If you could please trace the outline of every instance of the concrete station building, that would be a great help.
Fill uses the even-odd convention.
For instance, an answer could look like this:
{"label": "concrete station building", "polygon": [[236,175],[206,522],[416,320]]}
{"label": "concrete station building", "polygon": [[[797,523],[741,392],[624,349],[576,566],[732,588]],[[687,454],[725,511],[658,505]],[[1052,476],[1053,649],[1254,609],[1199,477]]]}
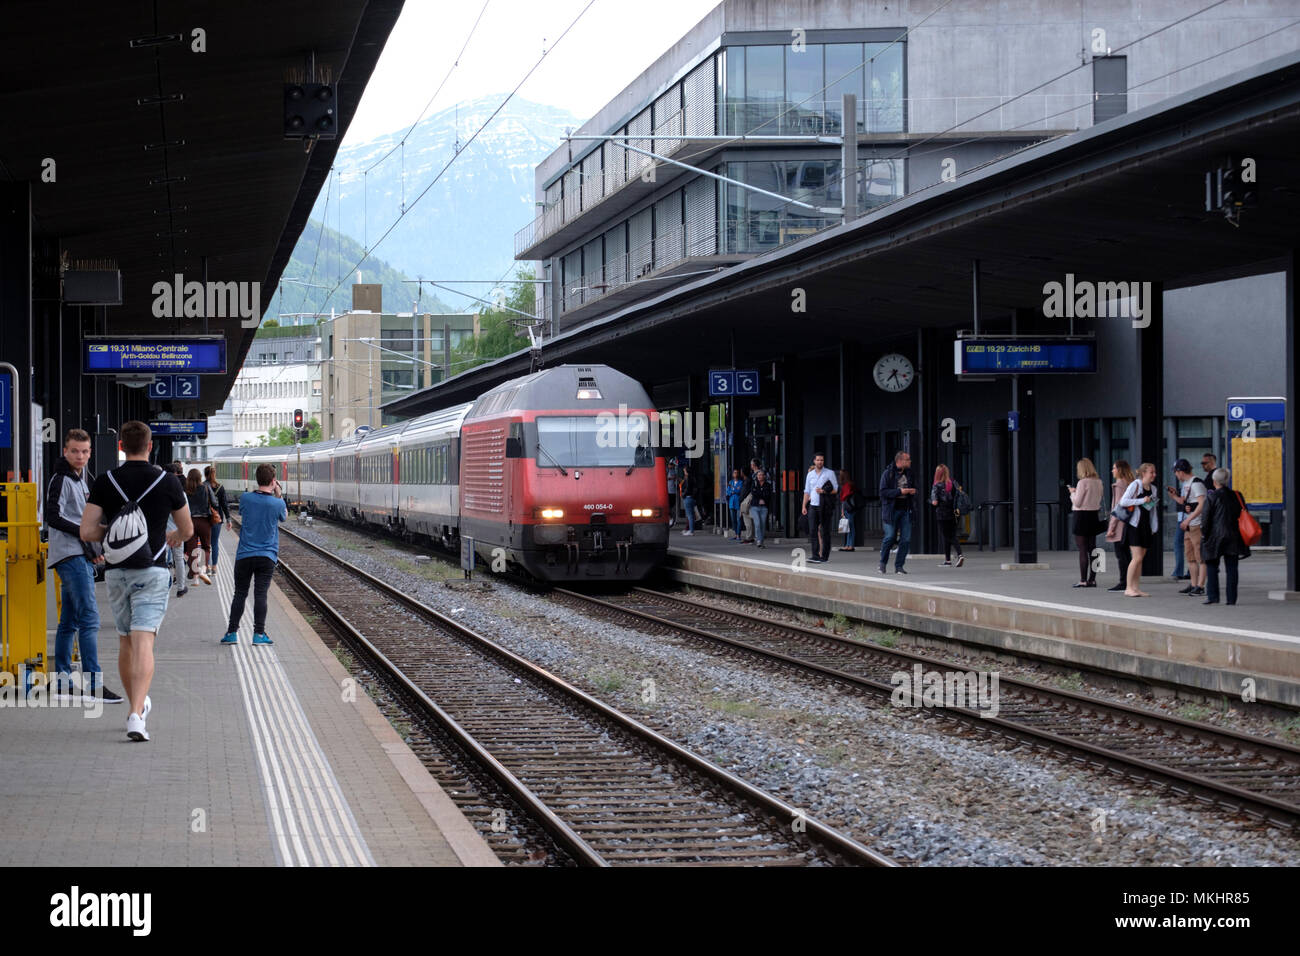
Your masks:
{"label": "concrete station building", "polygon": [[383,404],[444,380],[444,369],[453,365],[453,350],[473,341],[480,331],[478,314],[383,313],[381,284],[357,284],[352,287],[352,310],[319,324],[316,341],[321,354],[320,377],[322,389],[322,438],[347,438],[359,426],[381,427],[399,419],[382,411]]}
{"label": "concrete station building", "polygon": [[[1286,396],[1294,385],[1289,266],[1297,201],[1294,153],[1218,126],[1175,164],[1122,169],[1135,141],[1178,115],[1203,119],[1220,106],[1215,93],[1277,57],[1295,57],[1294,9],[1287,2],[1232,3],[1175,23],[1191,11],[1123,1],[1092,13],[1062,0],[953,6],[729,0],[716,8],[536,168],[537,217],[516,238],[516,254],[552,281],[542,311],[546,361],[608,361],[647,382],[659,408],[732,413],[732,442],[709,468],[758,456],[799,485],[814,452],[850,472],[870,492],[896,449],[910,448],[920,481],[942,460],[988,509],[988,528],[1005,546],[1016,532],[1012,500],[1020,501],[1023,550],[1065,546],[1066,492],[1078,457],[1091,457],[1104,475],[1115,458],[1157,462],[1163,488],[1175,458],[1227,453],[1225,402],[1235,396]],[[958,333],[1083,336],[1096,342],[1097,373],[958,379],[953,362]],[[1052,317],[1046,287],[1077,282],[1153,283],[1147,326],[1127,318]],[[1205,175],[1235,157],[1258,160],[1258,204],[1233,221],[1205,207]],[[410,414],[459,401],[528,367],[518,355],[388,405],[392,412]],[[707,372],[734,367],[762,372],[758,397],[710,400]],[[1067,185],[1048,171],[1077,163],[1072,201],[1054,207],[1047,194]],[[1281,512],[1260,512],[1273,544],[1282,544]],[[913,534],[913,549],[936,542],[934,527]],[[843,116],[843,92],[857,98],[852,124]],[[1011,409],[1021,410],[1021,433],[1007,434]],[[843,175],[845,159],[856,167],[856,190]],[[1111,312],[1133,307],[1121,290]]]}

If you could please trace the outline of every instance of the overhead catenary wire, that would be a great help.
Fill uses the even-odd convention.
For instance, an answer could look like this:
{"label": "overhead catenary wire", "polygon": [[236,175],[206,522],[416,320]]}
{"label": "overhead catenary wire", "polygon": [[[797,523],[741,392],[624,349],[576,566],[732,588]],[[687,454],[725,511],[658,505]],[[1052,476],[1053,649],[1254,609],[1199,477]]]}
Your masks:
{"label": "overhead catenary wire", "polygon": [[442,167],[434,177],[406,207],[379,237],[374,245],[366,248],[363,255],[339,281],[326,297],[326,302],[350,275],[361,266],[405,217],[442,178],[456,161],[486,128],[490,125],[555,48],[572,30],[590,8],[595,4],[596,0],[589,0],[550,47],[542,52],[540,57],[488,117]]}
{"label": "overhead catenary wire", "polygon": [[406,131],[398,142],[365,170],[369,172],[382,163],[400,147],[404,147],[406,141],[421,121],[457,67],[481,21],[489,5],[490,0],[486,0],[479,12],[451,66],[415,120]]}
{"label": "overhead catenary wire", "polygon": [[[868,161],[874,164],[923,155],[931,152],[947,150],[976,141],[977,137],[953,143],[947,142],[927,151],[919,148],[1005,106],[1056,82],[1090,65],[1092,61],[1085,61],[1004,101],[941,131],[931,134],[919,142],[907,145],[899,152],[884,156],[871,156]],[[903,32],[884,48],[811,94],[743,134],[738,134],[732,139],[721,143],[711,142],[703,148],[676,158],[680,161],[708,153],[755,133],[814,99],[831,87],[876,59],[893,45],[902,41],[915,30],[949,4],[952,0],[946,0],[915,24]],[[1216,0],[1206,6],[1156,28],[1108,52],[1110,56],[1139,43],[1225,3],[1230,0]],[[1182,67],[1128,88],[1126,92],[1207,61],[1259,40],[1294,25],[1290,24]],[[1085,104],[1080,104],[1052,114],[1020,124],[1015,129],[1041,122],[1046,119],[1082,108]],[[981,168],[1032,146],[1032,144],[1012,150],[1001,156],[993,158],[971,169]],[[840,176],[827,181],[826,185],[843,184],[850,172],[842,170]],[[789,199],[768,211],[775,212],[780,211],[801,200]],[[876,205],[876,210],[902,200],[906,196],[900,196],[893,200]],[[921,190],[916,190],[907,195],[913,195]],[[924,188],[933,188],[941,182]],[[846,117],[845,126],[849,123]]]}
{"label": "overhead catenary wire", "polygon": [[[976,140],[974,138],[954,143],[946,142],[932,150],[917,152],[918,148],[956,130],[997,110],[1002,109],[1009,103],[1014,102],[1091,65],[1091,61],[1085,61],[998,104],[963,120],[916,143],[907,145],[899,152],[883,157],[872,157],[871,162],[876,163],[909,158],[914,155],[921,155],[938,150],[947,150]],[[1157,27],[1127,43],[1110,51],[1110,56],[1129,48],[1154,36],[1228,2],[1230,0],[1216,0],[1208,5],[1161,26]],[[982,168],[1028,148],[1032,148],[1032,145],[1019,147],[1001,156],[995,157],[977,165],[974,169]],[[924,190],[915,190],[905,196],[900,196],[890,201],[877,205],[874,209],[879,209],[915,195]],[[1029,121],[1019,126],[1042,122],[1060,113],[1055,113]],[[842,184],[850,173],[842,170],[839,177],[828,182]],[[942,181],[923,188],[929,189],[946,184]],[[789,206],[787,202],[770,211],[779,211]],[[1236,47],[1214,54],[1220,56],[1232,51]],[[1136,88],[1136,86],[1126,88],[1126,92]],[[1070,108],[1075,110],[1086,104]],[[851,172],[856,175],[857,169]]]}
{"label": "overhead catenary wire", "polygon": [[[1141,88],[1250,45],[1275,34],[1300,26],[1300,19],[1289,23],[1197,60],[1125,88],[1126,93],[1133,92]],[[1008,131],[1014,131],[1083,109],[1094,102],[1094,94],[1086,94],[1085,100],[1060,110],[1031,119],[1010,127]],[[980,140],[980,136],[946,143],[924,150],[909,149],[907,158],[950,150]],[[1035,143],[1020,147],[971,167],[964,172],[968,173],[1000,161],[1010,155],[1034,147]],[[881,161],[897,157],[882,157]]]}

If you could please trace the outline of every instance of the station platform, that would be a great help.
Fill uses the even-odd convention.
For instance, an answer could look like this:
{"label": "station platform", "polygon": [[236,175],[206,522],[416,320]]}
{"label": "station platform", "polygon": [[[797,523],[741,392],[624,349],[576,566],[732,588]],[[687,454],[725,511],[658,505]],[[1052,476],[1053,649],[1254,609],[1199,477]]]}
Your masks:
{"label": "station platform", "polygon": [[829,563],[796,567],[795,548],[808,552],[807,538],[768,538],[765,550],[706,532],[687,537],[673,530],[667,573],[679,582],[913,631],[945,641],[958,641],[994,652],[1018,654],[1156,684],[1171,684],[1241,700],[1244,680],[1251,679],[1257,700],[1300,708],[1300,604],[1268,597],[1284,587],[1286,554],[1259,550],[1241,564],[1238,604],[1205,606],[1202,599],[1177,593],[1187,583],[1167,577],[1142,579],[1148,599],[1106,590],[1119,580],[1112,553],[1096,588],[1074,589],[1079,570],[1076,552],[1039,552],[1046,569],[1002,570],[1015,553],[966,550],[964,567],[941,567],[942,555],[908,555],[905,575],[895,574],[892,555],[886,576],[878,574],[880,540],[849,552],[832,551]]}
{"label": "station platform", "polygon": [[[0,753],[5,754],[0,786],[0,866],[500,866],[494,854],[362,690],[344,695],[345,670],[274,583],[266,625],[275,645],[253,648],[251,595],[238,646],[219,645],[233,587],[235,531],[222,533],[219,572],[211,586],[198,583],[179,599],[173,589],[157,641],[148,742],[130,742],[125,733],[128,704],[101,705],[93,709],[69,702],[0,709]],[[118,641],[103,583],[97,585],[101,618],[99,653],[107,687],[122,693],[117,666]],[[52,658],[56,620],[51,592],[48,647]]]}

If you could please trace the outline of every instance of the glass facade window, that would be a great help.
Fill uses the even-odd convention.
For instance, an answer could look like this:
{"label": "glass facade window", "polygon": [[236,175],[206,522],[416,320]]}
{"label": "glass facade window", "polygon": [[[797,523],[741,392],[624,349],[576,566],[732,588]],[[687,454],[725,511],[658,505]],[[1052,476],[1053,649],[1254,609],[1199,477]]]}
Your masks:
{"label": "glass facade window", "polygon": [[866,132],[900,132],[904,130],[904,44],[867,43],[864,50],[869,60],[866,65]]}
{"label": "glass facade window", "polygon": [[826,118],[826,133],[831,134],[841,134],[845,127],[842,112],[842,95],[851,92],[857,97],[857,132],[865,132],[864,67],[863,43],[847,44],[829,44],[825,46]]}
{"label": "glass facade window", "polygon": [[730,134],[766,132],[776,135],[839,134],[845,128],[840,106],[843,93],[854,93],[858,99],[857,131],[862,132],[900,132],[904,130],[903,76],[905,43],[857,43],[809,44],[799,53],[791,45],[730,47],[719,53],[719,132]]}
{"label": "glass facade window", "polygon": [[822,134],[824,127],[824,105],[826,98],[824,72],[824,47],[819,44],[805,44],[802,50],[798,51],[791,45],[785,46],[785,96],[787,101],[780,122],[782,134]]}
{"label": "glass facade window", "polygon": [[682,211],[682,192],[678,190],[662,200],[654,204],[654,267],[659,268],[684,258],[684,241]]}
{"label": "glass facade window", "polygon": [[[839,216],[803,208],[729,184],[720,187],[722,202],[722,252],[757,252],[778,247],[840,222]],[[833,208],[843,203],[841,164],[838,160],[734,161],[719,171],[731,178],[818,207]],[[903,160],[863,161],[859,174],[859,212],[880,204],[900,197],[904,194],[904,169]]]}
{"label": "glass facade window", "polygon": [[625,282],[627,278],[626,234],[627,228],[625,223],[621,223],[604,234],[604,268],[606,281],[612,286]]}
{"label": "glass facade window", "polygon": [[719,108],[720,114],[718,126],[719,133],[734,133],[742,126],[745,97],[745,47],[735,47],[726,49],[719,53],[719,74],[722,86],[719,97]]}
{"label": "glass facade window", "polygon": [[784,70],[784,54],[786,47],[782,46],[752,46],[745,48],[745,107],[741,119],[741,128],[734,132],[762,131],[776,134],[780,132],[778,118],[782,112],[785,99]]}

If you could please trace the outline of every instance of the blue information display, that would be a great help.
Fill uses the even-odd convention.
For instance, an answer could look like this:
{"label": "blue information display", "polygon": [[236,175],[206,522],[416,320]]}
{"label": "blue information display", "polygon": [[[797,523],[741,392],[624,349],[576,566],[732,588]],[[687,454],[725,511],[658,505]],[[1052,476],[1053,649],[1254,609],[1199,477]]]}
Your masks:
{"label": "blue information display", "polygon": [[148,387],[148,398],[152,400],[168,400],[176,398],[197,398],[199,394],[199,376],[195,375],[158,375]]}
{"label": "blue information display", "polygon": [[12,448],[12,431],[13,427],[12,388],[11,375],[7,372],[0,372],[0,448]]}
{"label": "blue information display", "polygon": [[958,339],[955,344],[954,366],[958,374],[1094,373],[1097,369],[1097,344],[1092,340],[1037,338],[1002,339]]}
{"label": "blue information display", "polygon": [[226,373],[226,341],[220,336],[160,337],[98,337],[85,337],[82,344],[83,372],[90,374],[143,373],[159,372],[165,373],[222,374]]}
{"label": "blue information display", "polygon": [[734,370],[711,370],[708,375],[709,385],[709,393],[711,397],[726,397],[733,396],[736,392],[736,374]]}
{"label": "blue information display", "polygon": [[752,396],[760,393],[760,379],[757,370],[716,369],[708,372],[709,391],[710,397]]}
{"label": "blue information display", "polygon": [[152,420],[147,423],[152,433],[156,437],[207,437],[207,419],[189,420],[169,420]]}
{"label": "blue information display", "polygon": [[1285,399],[1252,399],[1242,398],[1228,401],[1227,418],[1229,422],[1238,423],[1253,421],[1257,423],[1271,423],[1285,424]]}

